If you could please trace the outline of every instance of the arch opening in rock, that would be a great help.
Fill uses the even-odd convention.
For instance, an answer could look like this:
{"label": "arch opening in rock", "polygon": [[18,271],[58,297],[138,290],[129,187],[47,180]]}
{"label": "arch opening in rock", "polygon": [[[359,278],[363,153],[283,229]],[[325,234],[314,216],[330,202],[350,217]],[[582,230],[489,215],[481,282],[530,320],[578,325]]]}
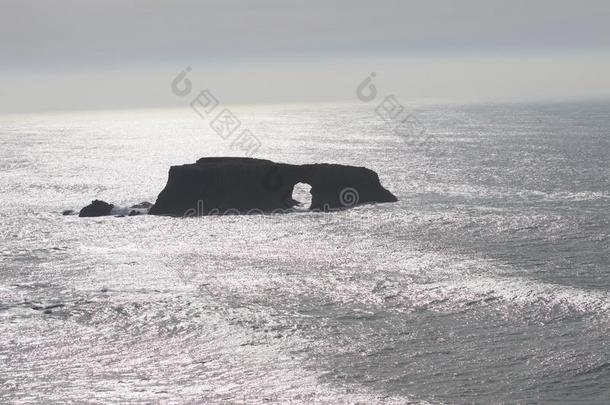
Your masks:
{"label": "arch opening in rock", "polygon": [[297,201],[299,203],[294,207],[298,210],[307,210],[311,209],[312,202],[311,185],[306,183],[300,182],[294,185],[292,193],[292,199]]}

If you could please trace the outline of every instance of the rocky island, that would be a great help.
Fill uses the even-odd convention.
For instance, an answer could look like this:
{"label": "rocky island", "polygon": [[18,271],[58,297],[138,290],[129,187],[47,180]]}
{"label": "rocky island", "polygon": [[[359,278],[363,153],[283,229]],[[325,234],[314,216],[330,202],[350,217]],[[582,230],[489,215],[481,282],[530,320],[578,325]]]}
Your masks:
{"label": "rocky island", "polygon": [[249,158],[225,157],[209,157],[200,159],[195,163],[170,167],[167,183],[152,206],[143,203],[127,208],[119,208],[99,200],[94,201],[79,212],[79,216],[84,217],[121,214],[130,215],[149,214],[153,215],[188,216],[238,214],[273,213],[291,209],[300,203],[292,198],[293,188],[298,182],[311,185],[312,204],[308,209],[322,211],[350,208],[359,204],[393,202],[398,199],[381,185],[377,173],[367,168],[335,164],[311,164],[297,165],[278,163],[268,160]]}

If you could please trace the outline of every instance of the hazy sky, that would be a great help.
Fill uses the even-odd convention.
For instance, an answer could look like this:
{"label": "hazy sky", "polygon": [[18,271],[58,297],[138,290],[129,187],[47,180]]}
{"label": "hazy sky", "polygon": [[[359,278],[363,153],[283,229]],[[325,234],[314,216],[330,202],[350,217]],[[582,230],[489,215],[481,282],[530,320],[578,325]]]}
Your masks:
{"label": "hazy sky", "polygon": [[225,103],[287,102],[355,100],[355,86],[372,71],[376,72],[380,90],[414,102],[443,101],[463,102],[610,97],[610,1],[489,1],[477,0],[455,1],[359,1],[280,1],[202,1],[0,0],[0,112],[142,107],[185,104],[169,90],[172,79],[187,66],[193,67],[190,76],[196,88],[209,88]]}

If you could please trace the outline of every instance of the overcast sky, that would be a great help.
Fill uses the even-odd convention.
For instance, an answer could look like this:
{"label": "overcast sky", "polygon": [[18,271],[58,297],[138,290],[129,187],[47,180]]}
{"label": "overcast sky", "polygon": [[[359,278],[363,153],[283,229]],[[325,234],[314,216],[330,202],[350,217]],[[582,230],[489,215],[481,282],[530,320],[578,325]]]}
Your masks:
{"label": "overcast sky", "polygon": [[432,0],[410,1],[326,1],[308,0],[220,1],[38,0],[0,1],[0,112],[40,111],[70,109],[149,107],[185,103],[170,92],[170,82],[185,66],[191,66],[194,86],[211,89],[225,103],[251,103],[355,100],[355,86],[373,70],[385,90],[415,102],[442,101],[462,102],[610,97],[610,1],[500,1],[486,0],[446,1]]}

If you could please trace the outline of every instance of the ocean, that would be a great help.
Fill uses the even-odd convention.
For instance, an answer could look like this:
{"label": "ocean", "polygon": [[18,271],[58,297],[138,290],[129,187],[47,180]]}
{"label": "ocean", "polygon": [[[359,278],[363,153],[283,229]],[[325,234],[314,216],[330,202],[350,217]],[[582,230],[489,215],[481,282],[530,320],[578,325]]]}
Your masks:
{"label": "ocean", "polygon": [[[290,403],[294,404],[513,403],[608,403],[610,392],[610,102],[410,106],[406,125],[398,128],[368,104],[316,104],[229,107],[261,145],[254,153],[218,135],[207,121],[190,109],[114,111],[1,116],[0,126],[0,403]],[[397,203],[359,206],[350,210],[326,213],[298,210],[289,214],[176,218],[154,216],[82,218],[61,215],[62,210],[77,210],[97,198],[123,206],[154,200],[165,184],[169,167],[210,156],[243,156],[247,155],[293,164],[321,162],[366,166],[378,173],[382,184],[400,199]]]}

